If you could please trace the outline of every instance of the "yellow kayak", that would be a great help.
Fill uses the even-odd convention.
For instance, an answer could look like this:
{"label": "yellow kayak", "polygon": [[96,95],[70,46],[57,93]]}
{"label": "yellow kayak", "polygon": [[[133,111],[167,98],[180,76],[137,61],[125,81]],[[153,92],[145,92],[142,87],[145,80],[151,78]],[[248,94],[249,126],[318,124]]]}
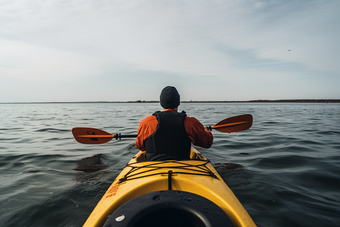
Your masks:
{"label": "yellow kayak", "polygon": [[256,226],[251,218],[234,194],[208,160],[193,147],[191,149],[191,159],[183,161],[170,160],[164,161],[144,161],[145,152],[140,152],[136,154],[118,176],[99,202],[85,223],[83,227],[103,226],[107,227],[112,226],[124,226],[128,227],[137,226],[146,226],[150,227],[157,226],[163,227],[172,226],[183,226],[210,227],[233,226],[235,227]]}

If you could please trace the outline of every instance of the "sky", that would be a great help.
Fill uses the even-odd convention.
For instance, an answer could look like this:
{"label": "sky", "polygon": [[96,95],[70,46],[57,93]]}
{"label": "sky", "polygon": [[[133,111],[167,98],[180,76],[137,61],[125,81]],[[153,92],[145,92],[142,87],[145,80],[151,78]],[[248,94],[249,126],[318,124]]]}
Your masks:
{"label": "sky", "polygon": [[271,99],[340,99],[340,0],[334,0],[161,0],[0,0],[0,102],[49,102],[158,100],[162,88],[169,85],[177,87],[182,101],[239,101]]}

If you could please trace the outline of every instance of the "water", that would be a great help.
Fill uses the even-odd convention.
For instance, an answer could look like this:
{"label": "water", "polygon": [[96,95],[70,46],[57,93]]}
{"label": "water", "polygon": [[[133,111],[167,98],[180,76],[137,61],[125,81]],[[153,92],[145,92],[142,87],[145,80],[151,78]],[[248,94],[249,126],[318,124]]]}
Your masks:
{"label": "water", "polygon": [[[248,113],[254,115],[253,127],[249,130],[230,135],[214,131],[214,145],[209,149],[197,148],[208,157],[238,198],[258,226],[339,226],[340,220],[339,210],[340,204],[340,104],[313,103],[277,104],[273,103],[269,104],[260,103],[252,104],[203,104],[185,103],[180,106],[188,115],[197,117],[204,125],[212,125],[227,117]],[[116,140],[100,145],[84,145],[76,142],[71,133],[72,127],[95,127],[112,133],[135,134],[140,120],[160,108],[158,104],[149,104],[145,103],[131,104],[97,103],[99,104],[0,104],[0,226],[81,226],[114,179],[133,155],[137,152],[133,139]],[[80,172],[75,170],[78,160],[102,153],[102,161],[110,167],[94,172]]]}

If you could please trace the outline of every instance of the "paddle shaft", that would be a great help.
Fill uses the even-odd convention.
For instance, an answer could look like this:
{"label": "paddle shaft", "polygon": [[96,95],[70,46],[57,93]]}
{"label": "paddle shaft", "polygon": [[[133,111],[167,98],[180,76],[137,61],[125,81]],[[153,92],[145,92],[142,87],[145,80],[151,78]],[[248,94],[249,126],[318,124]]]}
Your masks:
{"label": "paddle shaft", "polygon": [[114,138],[118,139],[123,138],[134,138],[138,136],[137,134],[133,135],[126,135],[117,134],[113,135],[80,135],[77,137],[84,138]]}

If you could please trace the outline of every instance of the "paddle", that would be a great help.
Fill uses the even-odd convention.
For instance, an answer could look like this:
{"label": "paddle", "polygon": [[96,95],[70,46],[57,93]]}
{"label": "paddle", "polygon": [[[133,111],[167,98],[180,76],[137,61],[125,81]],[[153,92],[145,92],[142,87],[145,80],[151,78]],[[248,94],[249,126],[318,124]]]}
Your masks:
{"label": "paddle", "polygon": [[[72,129],[73,135],[77,142],[85,144],[100,144],[108,142],[114,138],[119,139],[124,138],[128,138],[137,137],[137,135],[126,135],[116,134],[114,135],[99,129],[91,128],[76,127]],[[220,132],[227,133],[242,131],[251,128],[253,120],[252,115],[248,114],[245,114],[224,119],[213,126],[207,126],[207,129],[211,130],[214,129]]]}
{"label": "paddle", "polygon": [[219,122],[213,126],[209,126],[207,127],[210,131],[213,129],[214,129],[220,132],[227,133],[242,131],[248,129],[252,126],[253,119],[252,115],[248,114],[244,114],[244,115],[235,116],[233,117],[227,118]]}
{"label": "paddle", "polygon": [[106,143],[113,139],[114,138],[118,139],[125,138],[137,137],[137,135],[126,135],[116,134],[114,135],[102,130],[94,128],[89,128],[77,127],[72,129],[72,131],[73,135],[77,142],[85,144],[99,144]]}

